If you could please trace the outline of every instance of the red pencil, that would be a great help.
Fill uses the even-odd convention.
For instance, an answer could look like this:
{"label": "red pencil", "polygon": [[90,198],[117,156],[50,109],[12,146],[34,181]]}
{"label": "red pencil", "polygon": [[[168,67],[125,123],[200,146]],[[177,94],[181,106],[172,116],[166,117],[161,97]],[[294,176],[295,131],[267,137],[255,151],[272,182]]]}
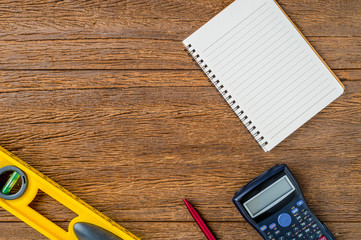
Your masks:
{"label": "red pencil", "polygon": [[184,198],[184,203],[185,203],[189,211],[196,222],[201,229],[203,233],[204,233],[208,240],[216,240],[216,239],[201,217],[195,209],[191,204],[190,202],[185,199]]}

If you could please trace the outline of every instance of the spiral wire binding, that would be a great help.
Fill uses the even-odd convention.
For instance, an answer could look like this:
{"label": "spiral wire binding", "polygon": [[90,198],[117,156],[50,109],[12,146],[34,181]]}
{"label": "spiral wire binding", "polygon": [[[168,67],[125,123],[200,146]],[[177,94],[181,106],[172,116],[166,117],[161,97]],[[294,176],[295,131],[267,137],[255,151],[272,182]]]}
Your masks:
{"label": "spiral wire binding", "polygon": [[209,67],[200,56],[192,46],[191,43],[185,47],[185,50],[195,63],[202,69],[204,73],[212,83],[218,90],[225,100],[243,123],[256,141],[262,148],[269,144],[268,143],[263,136],[260,135],[260,131],[258,131],[256,127],[252,122],[241,108],[232,97],[224,87],[216,76]]}

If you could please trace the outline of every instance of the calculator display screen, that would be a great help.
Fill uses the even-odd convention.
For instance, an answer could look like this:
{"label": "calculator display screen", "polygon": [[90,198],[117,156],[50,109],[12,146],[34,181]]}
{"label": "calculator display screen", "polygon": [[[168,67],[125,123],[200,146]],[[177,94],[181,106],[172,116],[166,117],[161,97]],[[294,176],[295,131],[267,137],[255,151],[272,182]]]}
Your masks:
{"label": "calculator display screen", "polygon": [[285,198],[296,189],[292,184],[287,176],[283,176],[275,182],[247,201],[243,204],[246,209],[252,218],[256,217],[274,206]]}

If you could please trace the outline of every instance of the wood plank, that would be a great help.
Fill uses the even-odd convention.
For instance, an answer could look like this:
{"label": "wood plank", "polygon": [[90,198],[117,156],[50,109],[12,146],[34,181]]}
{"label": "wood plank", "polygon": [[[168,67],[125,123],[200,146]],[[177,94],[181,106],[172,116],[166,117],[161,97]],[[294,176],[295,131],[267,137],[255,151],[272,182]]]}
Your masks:
{"label": "wood plank", "polygon": [[[25,70],[7,71],[0,71],[0,92],[40,91],[82,89],[126,88],[153,87],[212,87],[212,85],[204,75],[202,71],[197,69],[184,71],[170,70],[110,70],[106,71],[90,70],[62,71],[29,71]],[[342,82],[349,81],[361,81],[361,70],[336,70],[335,72]]]}
{"label": "wood plank", "polygon": [[[26,0],[0,2],[0,131],[0,144],[136,234],[146,239],[205,239],[181,201],[186,197],[195,205],[219,239],[259,239],[258,235],[241,217],[231,202],[234,192],[253,178],[278,163],[287,163],[300,183],[310,206],[319,218],[327,224],[337,239],[361,239],[359,211],[361,181],[360,147],[361,133],[360,103],[361,81],[361,5],[359,0],[338,1],[330,0],[282,0],[278,1],[346,86],[344,94],[269,153],[264,153],[203,74],[184,52],[181,41],[230,4],[234,0],[184,1],[175,0],[163,1],[152,0],[144,1],[119,0],[105,1],[63,1]],[[0,209],[0,223],[1,239],[46,239],[6,211]],[[39,196],[32,206],[65,228],[72,214],[64,211],[63,207]]]}
{"label": "wood plank", "polygon": [[[181,42],[188,34],[185,34],[182,38],[176,39],[72,39],[68,40],[20,41],[0,41],[0,48],[3,52],[0,56],[0,69],[46,69],[50,70],[63,69],[198,69],[183,50],[184,48]],[[360,43],[361,37],[308,37],[311,43],[329,65],[332,69],[355,68],[361,68],[361,59],[360,57],[361,47]]]}
{"label": "wood plank", "polygon": [[25,240],[43,240],[48,239],[34,229],[29,226],[23,222],[9,222],[5,223],[0,223],[1,238],[9,240],[16,240],[20,239]]}
{"label": "wood plank", "polygon": [[[145,240],[150,239],[168,239],[181,240],[206,239],[205,237],[194,222],[128,222],[119,224],[126,224],[127,228]],[[209,222],[208,224],[218,239],[223,240],[246,239],[261,239],[260,237],[252,227],[246,223],[242,221],[238,222]],[[47,239],[24,223],[20,222],[13,222],[9,223],[0,223],[0,229],[3,239],[12,240],[16,240],[20,239],[25,240],[36,240]],[[333,233],[337,240],[361,239],[361,233],[354,229],[361,229],[361,223],[355,223],[326,222],[326,224]]]}
{"label": "wood plank", "polygon": [[341,81],[352,80],[361,80],[361,71],[359,71],[356,69],[352,70],[336,70],[334,71],[335,73]]}
{"label": "wood plank", "polygon": [[[120,0],[110,1],[48,1],[42,0],[32,1],[26,0],[24,1],[8,1],[0,3],[0,33],[1,39],[19,41],[30,40],[108,38],[142,38],[165,39],[183,39],[205,23],[231,3],[233,0],[219,0],[199,1],[195,0],[181,1],[174,0],[166,1],[149,0],[145,1]],[[279,0],[280,4],[307,36],[360,36],[361,29],[360,25],[361,19],[360,13],[361,7],[358,0],[339,1],[327,0],[315,0],[311,1],[305,0],[296,1],[290,0]]]}
{"label": "wood plank", "polygon": [[[193,201],[210,221],[234,221],[238,216],[231,202],[234,192],[259,174],[276,164],[286,162],[290,167],[299,181],[312,208],[323,221],[359,221],[358,206],[361,193],[354,190],[361,187],[360,178],[360,149],[354,147],[361,137],[359,100],[360,102],[361,81],[346,81],[346,93],[269,153],[264,153],[213,87],[192,87],[132,88],[6,92],[0,94],[1,145],[10,150],[71,191],[111,217],[119,221],[183,221],[188,218],[182,202],[184,196]],[[12,219],[8,214],[1,214],[0,221]],[[59,215],[57,220],[62,221],[67,215]],[[45,206],[45,210],[53,211],[50,206]]]}
{"label": "wood plank", "polygon": [[[178,222],[174,223],[134,223],[135,228],[134,232],[139,233],[140,236],[144,236],[144,239],[206,239],[205,237],[196,224],[192,222]],[[243,221],[241,222],[212,222],[207,223],[214,233],[217,239],[231,240],[238,239],[262,239],[251,226]],[[330,222],[325,223],[333,233],[337,240],[361,239],[361,233],[354,230],[359,229],[360,223],[348,223]]]}

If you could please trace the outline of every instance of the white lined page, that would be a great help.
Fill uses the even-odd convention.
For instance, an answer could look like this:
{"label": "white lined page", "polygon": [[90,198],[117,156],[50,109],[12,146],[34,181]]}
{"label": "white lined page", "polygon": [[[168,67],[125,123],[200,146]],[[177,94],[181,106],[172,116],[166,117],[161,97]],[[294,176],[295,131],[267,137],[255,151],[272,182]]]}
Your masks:
{"label": "white lined page", "polygon": [[270,0],[237,0],[189,37],[183,43],[187,46],[191,45],[195,52],[213,74],[227,92],[224,96],[234,109],[233,104],[238,105],[245,114],[238,114],[242,120],[247,114],[248,129],[258,131],[263,138],[259,142],[265,151],[269,151],[316,114],[343,93],[343,87],[322,61],[303,38],[274,1]]}

